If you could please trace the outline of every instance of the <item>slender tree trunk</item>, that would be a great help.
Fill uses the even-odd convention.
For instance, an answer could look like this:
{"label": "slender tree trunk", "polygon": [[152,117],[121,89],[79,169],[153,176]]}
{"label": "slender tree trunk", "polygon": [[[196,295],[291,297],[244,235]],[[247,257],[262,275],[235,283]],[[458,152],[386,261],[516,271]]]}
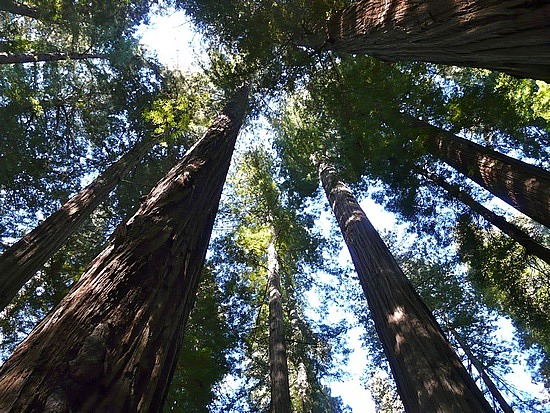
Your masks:
{"label": "slender tree trunk", "polygon": [[391,254],[349,190],[339,179],[333,167],[321,164],[319,170],[320,178],[349,250],[370,308],[376,329],[393,373],[401,399],[407,412],[423,413],[428,412],[492,412],[491,408],[449,344],[436,321],[401,270]]}
{"label": "slender tree trunk", "polygon": [[100,203],[104,201],[108,195],[120,181],[139,161],[150,149],[155,144],[155,139],[149,138],[140,142],[118,161],[108,168],[90,184],[66,202],[62,207],[29,233],[5,251],[0,257],[0,311],[5,308],[27,281],[50,259],[72,234],[76,232]]}
{"label": "slender tree trunk", "polygon": [[134,216],[117,230],[112,242],[89,266],[79,281],[67,295],[16,350],[0,370],[0,412],[160,412],[181,344],[186,321],[193,304],[201,270],[236,138],[247,106],[246,92],[243,88],[216,119],[200,141],[191,148],[182,159],[151,191]]}
{"label": "slender tree trunk", "polygon": [[480,215],[490,223],[524,247],[529,254],[534,255],[550,264],[550,249],[545,247],[532,238],[531,236],[515,225],[509,222],[502,216],[496,214],[472,198],[467,192],[460,190],[458,186],[450,184],[440,177],[432,173],[424,172],[420,172],[426,177],[445,190],[452,196],[460,200],[472,210]]}
{"label": "slender tree trunk", "polygon": [[36,62],[46,62],[68,60],[102,59],[107,57],[96,54],[82,53],[36,53],[14,54],[10,54],[3,52],[0,55],[0,64],[14,64]]}
{"label": "slender tree trunk", "polygon": [[279,264],[279,259],[276,247],[276,236],[273,230],[272,238],[268,246],[268,280],[269,302],[269,358],[271,385],[271,413],[289,413],[291,408],[286,348],[283,325],[283,309],[280,283]]}
{"label": "slender tree trunk", "polygon": [[22,16],[29,17],[36,19],[40,19],[42,16],[40,12],[36,9],[20,3],[18,3],[12,0],[1,0],[0,5],[0,10],[3,11],[10,12],[10,13]]}
{"label": "slender tree trunk", "polygon": [[404,60],[423,61],[450,65],[479,67],[506,72],[512,75],[550,81],[550,5],[547,1],[507,0],[484,0],[462,1],[440,0],[361,0],[332,15],[326,26],[324,38],[315,40],[317,44],[324,40],[324,47],[339,52],[367,54],[383,60],[393,61]]}
{"label": "slender tree trunk", "polygon": [[498,402],[500,407],[504,413],[514,413],[512,408],[504,398],[502,394],[488,375],[483,365],[479,359],[473,354],[470,348],[462,339],[459,334],[455,330],[451,328],[450,331],[453,336],[466,355],[470,361],[474,366],[480,375],[483,381],[496,401]]}
{"label": "slender tree trunk", "polygon": [[510,157],[475,143],[405,114],[403,118],[407,124],[415,129],[415,133],[420,132],[425,149],[435,157],[446,163],[519,211],[550,229],[550,172]]}

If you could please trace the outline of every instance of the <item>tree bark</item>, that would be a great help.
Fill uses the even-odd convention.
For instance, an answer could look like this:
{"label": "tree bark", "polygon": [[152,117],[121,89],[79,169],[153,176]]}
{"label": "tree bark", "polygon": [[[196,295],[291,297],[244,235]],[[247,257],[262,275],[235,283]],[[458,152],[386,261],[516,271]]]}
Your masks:
{"label": "tree bark", "polygon": [[271,385],[271,413],[289,413],[291,410],[291,406],[288,373],[287,356],[283,324],[283,310],[279,270],[279,259],[276,247],[276,236],[273,230],[272,238],[268,246],[268,280],[269,302],[269,358]]}
{"label": "tree bark", "polygon": [[545,247],[532,238],[531,236],[515,225],[509,222],[502,216],[498,215],[482,205],[474,199],[466,192],[462,190],[456,185],[451,185],[442,178],[432,173],[424,172],[420,172],[426,177],[445,190],[452,196],[460,200],[472,210],[480,215],[490,223],[524,247],[529,254],[534,255],[546,262],[550,265],[550,249]]}
{"label": "tree bark", "polygon": [[0,412],[160,412],[181,344],[186,321],[193,304],[201,270],[236,138],[247,106],[246,92],[243,88],[216,119],[204,135],[151,191],[134,216],[117,230],[112,242],[89,266],[80,280],[60,303],[34,330],[0,369]]}
{"label": "tree bark", "polygon": [[10,54],[3,52],[0,55],[0,64],[17,64],[21,63],[44,62],[71,60],[100,59],[104,59],[107,57],[96,54],[82,53],[36,53],[14,54]]}
{"label": "tree bark", "polygon": [[425,150],[437,158],[446,163],[519,211],[550,229],[550,172],[502,154],[456,135],[406,114],[402,114],[403,118],[407,124],[415,129],[415,133],[419,132]]}
{"label": "tree bark", "polygon": [[380,339],[394,376],[399,394],[407,412],[421,413],[426,412],[492,412],[491,408],[449,344],[436,321],[401,270],[393,257],[349,190],[339,179],[334,168],[328,165],[321,164],[319,168],[320,178],[349,250],[367,300]]}
{"label": "tree bark", "polygon": [[328,20],[323,38],[325,48],[340,52],[367,54],[386,61],[412,60],[460,66],[470,66],[502,71],[514,76],[534,78],[550,81],[550,11],[550,5],[547,1],[505,0],[484,0],[462,1],[440,0],[361,0],[337,12]]}
{"label": "tree bark", "polygon": [[42,16],[40,12],[36,9],[23,4],[19,4],[12,0],[3,0],[0,4],[0,10],[12,13],[18,15],[32,18],[36,19],[40,19]]}
{"label": "tree bark", "polygon": [[105,170],[100,176],[70,199],[58,210],[24,237],[7,249],[0,257],[0,311],[5,308],[27,281],[50,259],[72,234],[76,232],[100,203],[104,201],[108,195],[128,172],[133,168],[155,143],[155,139],[149,138],[140,142],[118,161]]}
{"label": "tree bark", "polygon": [[494,399],[498,402],[500,407],[504,413],[515,413],[511,407],[486,372],[486,370],[481,362],[472,352],[469,346],[465,343],[457,332],[452,327],[450,331],[456,341],[462,349],[470,361],[474,366],[480,375],[483,381],[489,390]]}

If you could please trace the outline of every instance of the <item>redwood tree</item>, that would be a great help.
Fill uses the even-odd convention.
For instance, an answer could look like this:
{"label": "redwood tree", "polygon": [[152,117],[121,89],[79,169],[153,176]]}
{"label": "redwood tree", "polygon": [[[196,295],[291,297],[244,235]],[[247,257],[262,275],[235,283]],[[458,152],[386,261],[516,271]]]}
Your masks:
{"label": "redwood tree", "polygon": [[507,221],[505,217],[499,215],[490,210],[478,202],[469,194],[455,185],[450,184],[441,177],[433,173],[423,172],[421,173],[446,191],[451,196],[458,199],[466,205],[473,211],[482,216],[483,218],[524,247],[528,253],[534,255],[550,264],[550,249],[542,245],[519,227]]}
{"label": "redwood tree", "polygon": [[450,132],[403,113],[403,118],[408,125],[414,128],[414,133],[419,135],[424,149],[440,160],[444,162],[474,181],[507,203],[536,221],[550,228],[550,172],[535,166],[510,157],[466,139],[457,136]]}
{"label": "redwood tree", "polygon": [[119,160],[104,171],[100,176],[70,199],[57,211],[50,216],[28,234],[10,247],[0,257],[0,311],[5,308],[23,286],[53,255],[65,242],[86,220],[98,205],[106,199],[108,195],[120,181],[139,161],[149,150],[155,142],[155,138],[149,137],[139,143]]}
{"label": "redwood tree", "polygon": [[412,0],[362,0],[334,13],[327,22],[324,33],[312,44],[334,51],[368,55],[388,61],[411,60],[462,66],[470,66],[502,71],[515,76],[526,77],[550,81],[550,24],[550,3],[543,1],[508,0],[443,1],[439,0],[416,1]]}
{"label": "redwood tree", "polygon": [[319,164],[320,178],[349,250],[370,308],[374,323],[395,379],[398,391],[407,412],[492,412],[491,408],[449,344],[436,321],[397,264],[395,260],[347,187],[339,179],[334,168],[325,164]]}
{"label": "redwood tree", "polygon": [[216,119],[200,141],[191,148],[182,159],[151,191],[133,217],[118,229],[111,243],[90,265],[80,280],[60,303],[16,350],[0,371],[0,410],[6,412],[34,411],[125,412],[156,412],[161,410],[181,343],[186,320],[193,304],[199,278],[234,145],[247,105],[246,90],[242,88]]}

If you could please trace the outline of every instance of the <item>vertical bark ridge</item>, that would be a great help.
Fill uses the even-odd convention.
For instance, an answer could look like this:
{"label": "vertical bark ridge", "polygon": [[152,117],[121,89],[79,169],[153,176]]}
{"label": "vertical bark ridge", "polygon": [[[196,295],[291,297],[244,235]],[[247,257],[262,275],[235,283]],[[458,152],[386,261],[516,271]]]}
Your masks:
{"label": "vertical bark ridge", "polygon": [[473,211],[482,216],[483,218],[524,247],[528,253],[534,255],[550,264],[550,249],[540,244],[528,234],[520,228],[509,222],[502,216],[498,215],[481,204],[474,199],[466,192],[462,190],[456,185],[452,185],[447,182],[441,177],[429,172],[420,172],[426,177],[445,190],[450,195],[458,199],[466,205]]}
{"label": "vertical bark ridge", "polygon": [[470,66],[502,71],[515,76],[526,77],[550,81],[550,9],[550,4],[545,1],[507,0],[478,0],[470,1],[436,0],[419,1],[415,0],[361,0],[333,14],[327,23],[325,47],[334,51],[367,54],[387,61],[410,60],[461,66]]}
{"label": "vertical bark ridge", "polygon": [[492,412],[491,408],[449,344],[436,321],[401,270],[391,254],[349,190],[339,179],[334,168],[322,163],[319,168],[319,174],[330,205],[333,210],[356,269],[381,341],[395,379],[400,396],[407,412],[421,413],[426,412]]}
{"label": "vertical bark ridge", "polygon": [[269,353],[271,385],[271,413],[289,413],[291,409],[286,346],[284,334],[282,297],[281,293],[279,265],[279,259],[276,247],[276,235],[274,230],[272,230],[272,237],[268,246],[268,280],[269,302]]}
{"label": "vertical bark ridge", "polygon": [[446,163],[519,211],[550,229],[550,172],[535,166],[510,157],[453,134],[408,115],[403,113],[403,118],[407,124],[415,129],[415,133],[420,133],[425,150],[437,158]]}
{"label": "vertical bark ridge", "polygon": [[3,252],[0,258],[0,311],[5,308],[21,288],[53,255],[66,241],[73,234],[77,231],[99,204],[105,200],[108,195],[128,172],[137,164],[156,142],[155,138],[149,137],[139,142],[132,149],[119,160],[105,170],[100,176],[70,199],[57,211],[50,216],[28,234]]}
{"label": "vertical bark ridge", "polygon": [[43,412],[50,402],[67,408],[55,411],[101,412],[160,412],[182,340],[185,324],[193,304],[201,270],[235,142],[247,105],[246,91],[244,87],[216,119],[205,134],[151,191],[134,216],[118,228],[111,243],[89,266],[79,281],[59,304],[35,329],[0,369],[0,412]]}

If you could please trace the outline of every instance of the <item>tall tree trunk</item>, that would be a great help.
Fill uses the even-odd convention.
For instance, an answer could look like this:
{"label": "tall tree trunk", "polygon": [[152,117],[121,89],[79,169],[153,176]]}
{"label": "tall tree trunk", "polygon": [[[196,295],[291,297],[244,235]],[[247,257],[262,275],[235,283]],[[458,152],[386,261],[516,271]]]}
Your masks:
{"label": "tall tree trunk", "polygon": [[450,327],[450,332],[464,352],[470,361],[474,366],[480,375],[483,381],[489,390],[494,399],[497,401],[500,407],[504,413],[514,413],[512,408],[504,398],[502,394],[498,389],[487,373],[486,370],[481,362],[472,352],[469,346],[465,343],[457,332],[457,331]]}
{"label": "tall tree trunk", "polygon": [[133,148],[118,161],[105,170],[100,176],[70,199],[58,210],[24,237],[7,249],[0,257],[0,311],[5,308],[27,281],[50,259],[72,234],[76,232],[100,203],[104,201],[108,195],[120,181],[139,161],[157,141],[151,137],[137,143]]}
{"label": "tall tree trunk", "polygon": [[506,72],[512,75],[550,81],[550,11],[550,5],[547,1],[507,0],[484,0],[462,1],[440,0],[363,0],[354,3],[346,8],[333,14],[327,23],[325,38],[315,40],[318,44],[323,40],[325,48],[341,52],[368,54],[383,60],[393,61],[404,60],[423,61],[450,65],[479,67]]}
{"label": "tall tree trunk", "polygon": [[271,385],[271,413],[289,413],[291,409],[286,348],[283,325],[283,309],[280,282],[279,263],[279,259],[276,247],[276,235],[274,230],[268,248],[268,280],[269,302],[269,358]]}
{"label": "tall tree trunk", "polygon": [[403,114],[403,118],[407,124],[415,129],[421,137],[425,149],[435,157],[446,163],[519,211],[550,229],[550,172],[510,157],[453,134],[409,115]]}
{"label": "tall tree trunk", "polygon": [[491,408],[449,344],[436,321],[397,264],[395,260],[349,190],[339,179],[334,168],[328,165],[321,164],[319,168],[320,178],[349,250],[370,308],[376,329],[393,373],[401,399],[407,412],[449,412],[492,412]]}
{"label": "tall tree trunk", "polygon": [[0,412],[17,412],[160,412],[181,344],[186,321],[193,304],[201,270],[236,138],[247,106],[246,92],[243,88],[216,119],[204,135],[151,191],[134,216],[117,230],[112,242],[89,266],[80,280],[60,303],[34,330],[0,369]]}
{"label": "tall tree trunk", "polygon": [[462,190],[456,185],[452,185],[447,182],[441,177],[429,172],[420,172],[426,177],[445,190],[452,196],[460,200],[472,210],[480,215],[490,223],[524,247],[528,253],[534,255],[550,264],[550,249],[545,247],[532,238],[531,236],[515,225],[509,222],[502,216],[498,215],[482,205],[474,199],[466,192]]}
{"label": "tall tree trunk", "polygon": [[20,3],[18,3],[12,0],[2,0],[0,3],[0,11],[5,11],[14,14],[22,16],[29,17],[36,19],[40,19],[43,15],[36,9]]}
{"label": "tall tree trunk", "polygon": [[96,54],[82,53],[36,53],[14,54],[10,54],[3,52],[0,55],[0,64],[12,64],[36,62],[46,62],[68,60],[102,59],[107,57]]}

